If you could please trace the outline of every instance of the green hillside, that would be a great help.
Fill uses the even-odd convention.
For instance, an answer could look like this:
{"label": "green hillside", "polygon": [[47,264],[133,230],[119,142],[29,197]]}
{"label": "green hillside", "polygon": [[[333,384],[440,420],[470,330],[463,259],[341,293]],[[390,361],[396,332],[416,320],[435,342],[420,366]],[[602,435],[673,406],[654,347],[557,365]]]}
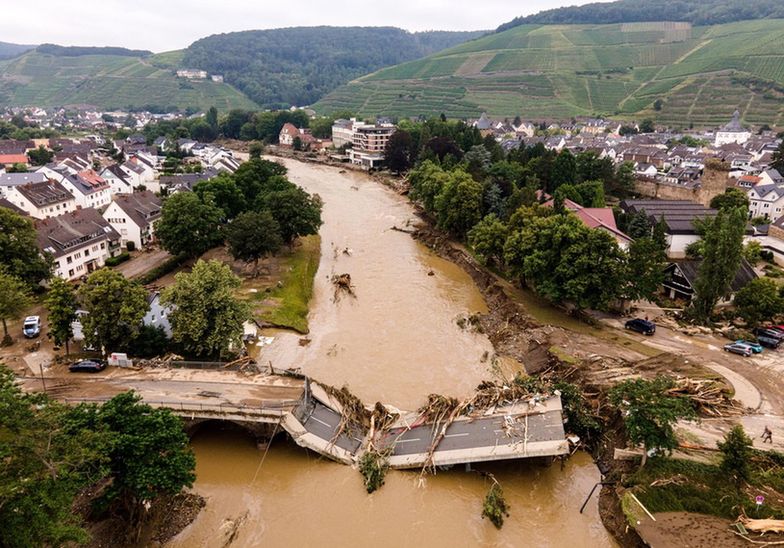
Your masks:
{"label": "green hillside", "polygon": [[[384,69],[340,88],[315,105],[322,112],[350,109],[364,116],[378,115],[409,116],[446,114],[455,117],[474,117],[485,111],[494,116],[521,116],[529,118],[565,118],[578,115],[616,115],[624,118],[647,116],[675,125],[714,125],[725,121],[732,111],[739,108],[746,123],[784,125],[784,19],[769,19],[693,28],[690,23],[627,23],[611,25],[523,25],[462,44],[426,58]],[[661,110],[654,110],[655,101],[662,100]]]}
{"label": "green hillside", "polygon": [[158,56],[142,57],[123,55],[54,55],[31,51],[18,57],[0,62],[0,106],[36,106],[49,107],[76,104],[88,104],[107,109],[148,106],[206,109],[213,105],[220,109],[239,108],[257,108],[255,104],[230,85],[204,81],[188,81],[176,78],[173,68],[166,66],[171,58],[177,58],[176,52],[163,53],[159,63]]}

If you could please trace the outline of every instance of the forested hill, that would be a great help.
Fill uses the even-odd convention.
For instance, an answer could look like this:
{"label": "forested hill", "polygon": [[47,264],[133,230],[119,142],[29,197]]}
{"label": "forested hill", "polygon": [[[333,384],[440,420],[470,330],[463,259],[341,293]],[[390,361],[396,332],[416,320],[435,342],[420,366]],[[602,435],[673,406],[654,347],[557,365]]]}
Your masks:
{"label": "forested hill", "polygon": [[105,55],[131,57],[147,57],[153,55],[152,51],[144,50],[134,50],[121,47],[103,47],[81,46],[63,46],[52,44],[43,44],[35,48],[39,53],[67,57],[75,57],[91,55]]}
{"label": "forested hill", "polygon": [[0,59],[5,59],[17,56],[36,47],[32,45],[23,45],[4,42],[0,42]]}
{"label": "forested hill", "polygon": [[482,35],[485,31],[467,32],[446,32],[440,31],[413,33],[390,27],[299,27],[280,29],[247,31],[209,36],[193,43],[186,51],[182,63],[182,67],[203,69],[213,74],[223,74],[226,80],[262,106],[270,108],[312,104],[338,87],[354,79],[382,68],[423,57]]}
{"label": "forested hill", "polygon": [[774,18],[784,18],[784,2],[780,0],[619,0],[614,2],[594,3],[578,6],[572,6],[544,11],[525,17],[519,17],[499,27],[496,31],[500,32],[525,24],[610,24],[634,22],[666,21],[689,22],[695,25],[712,25],[747,20]]}

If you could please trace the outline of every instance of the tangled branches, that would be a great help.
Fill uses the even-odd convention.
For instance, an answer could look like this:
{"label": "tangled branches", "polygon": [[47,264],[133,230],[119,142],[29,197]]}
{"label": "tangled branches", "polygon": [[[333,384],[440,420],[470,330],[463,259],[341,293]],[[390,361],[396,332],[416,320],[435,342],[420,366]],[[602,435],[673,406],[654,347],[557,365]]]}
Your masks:
{"label": "tangled branches", "polygon": [[503,525],[505,517],[509,516],[509,508],[504,497],[502,488],[492,475],[487,475],[494,481],[485,498],[483,506],[482,518],[487,517],[497,529],[501,529]]}

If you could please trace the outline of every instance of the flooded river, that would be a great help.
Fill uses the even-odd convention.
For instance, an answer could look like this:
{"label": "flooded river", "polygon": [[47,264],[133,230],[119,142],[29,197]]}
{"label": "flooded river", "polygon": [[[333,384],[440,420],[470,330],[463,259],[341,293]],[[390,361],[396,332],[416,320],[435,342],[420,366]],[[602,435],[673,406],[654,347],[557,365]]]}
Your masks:
{"label": "flooded river", "polygon": [[[319,458],[278,436],[265,455],[244,432],[211,425],[195,435],[193,445],[197,458],[196,491],[207,498],[207,506],[194,523],[171,542],[172,547],[224,546],[231,536],[235,546],[614,546],[600,522],[595,498],[581,516],[578,509],[600,475],[588,456],[578,453],[563,469],[523,463],[497,463],[477,467],[495,474],[505,491],[512,512],[501,532],[479,516],[489,480],[459,468],[420,480],[417,472],[390,472],[382,490],[367,496],[358,471]],[[483,379],[491,377],[492,347],[485,336],[458,327],[457,319],[487,309],[478,290],[465,271],[435,256],[394,227],[404,228],[416,219],[406,199],[358,174],[288,160],[290,179],[323,198],[322,257],[316,279],[310,317],[310,345],[300,347],[298,335],[276,332],[274,344],[263,349],[262,358],[277,367],[300,367],[304,373],[336,387],[345,384],[366,403],[381,401],[403,409],[416,409],[432,391],[464,398]],[[349,272],[356,290],[356,299],[344,295],[335,303],[330,276]]]}

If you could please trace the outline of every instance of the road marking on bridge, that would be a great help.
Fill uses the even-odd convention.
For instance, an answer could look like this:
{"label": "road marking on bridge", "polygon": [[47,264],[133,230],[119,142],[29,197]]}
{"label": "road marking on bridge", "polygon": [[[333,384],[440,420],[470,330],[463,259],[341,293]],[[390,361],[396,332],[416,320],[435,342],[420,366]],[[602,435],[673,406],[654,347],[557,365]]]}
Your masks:
{"label": "road marking on bridge", "polygon": [[323,425],[328,427],[333,428],[334,426],[324,421],[323,421],[316,417],[311,415],[310,419],[314,420]]}
{"label": "road marking on bridge", "polygon": [[467,433],[459,433],[451,434],[447,434],[444,436],[445,438],[454,437],[460,437],[469,436],[469,433],[465,432]]}
{"label": "road marking on bridge", "polygon": [[421,441],[420,437],[415,439],[400,439],[395,442],[398,443],[407,443],[412,442]]}

